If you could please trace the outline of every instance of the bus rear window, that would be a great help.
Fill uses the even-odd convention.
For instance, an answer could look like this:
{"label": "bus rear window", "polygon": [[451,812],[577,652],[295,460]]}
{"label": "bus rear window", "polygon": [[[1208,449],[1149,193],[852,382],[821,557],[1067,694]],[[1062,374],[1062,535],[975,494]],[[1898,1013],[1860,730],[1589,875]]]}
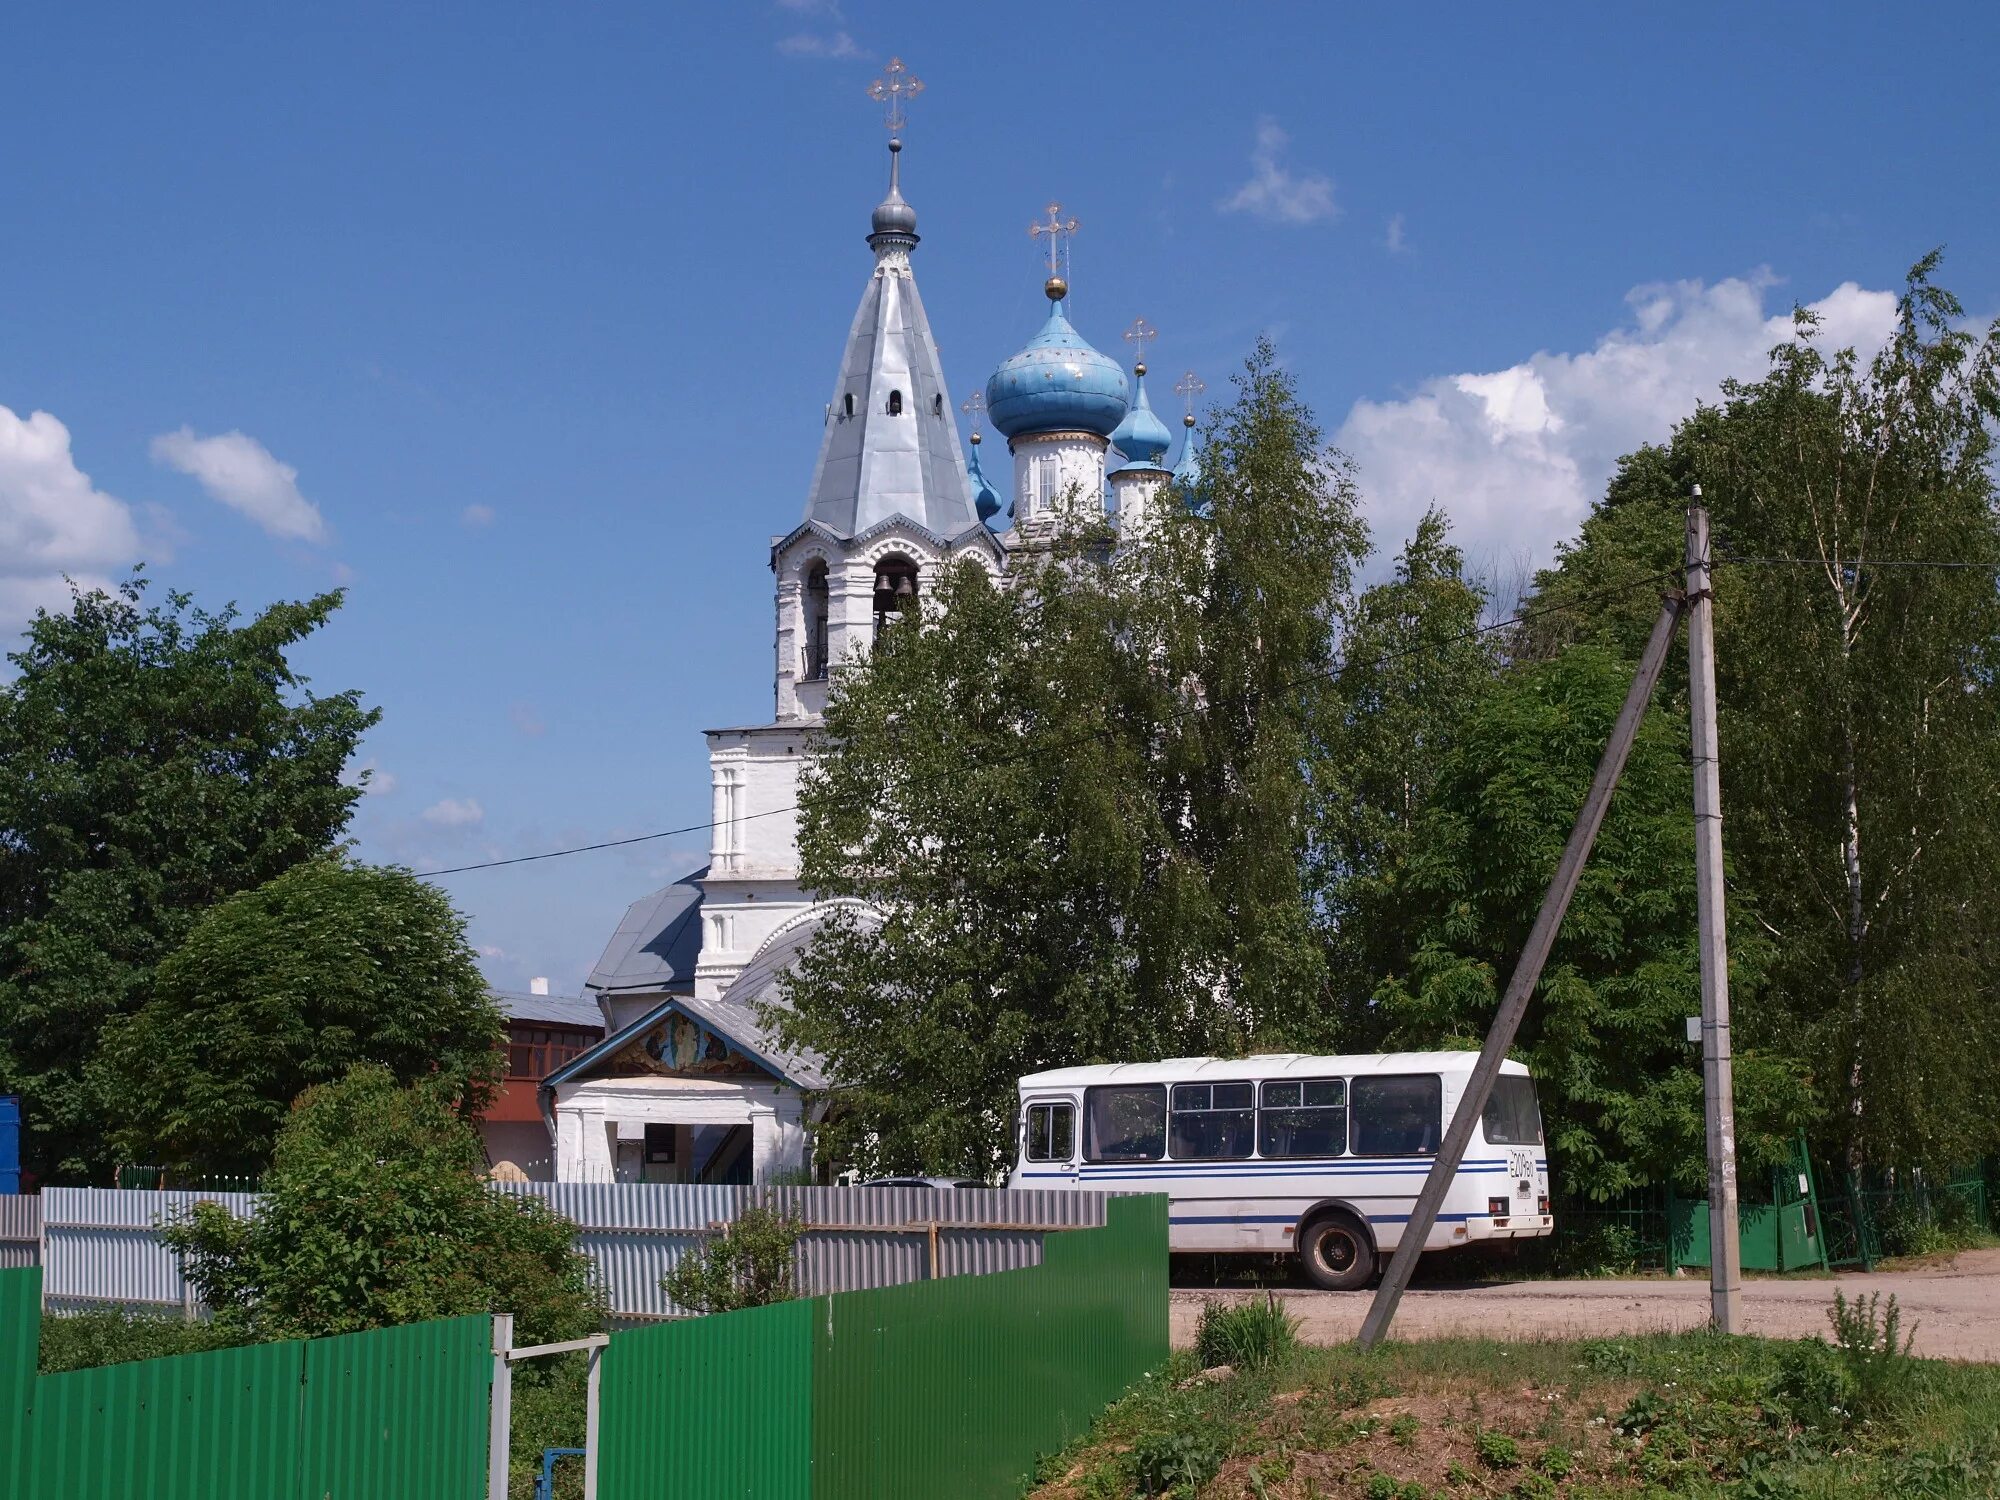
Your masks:
{"label": "bus rear window", "polygon": [[1351,1084],[1352,1151],[1356,1155],[1428,1155],[1437,1152],[1441,1128],[1441,1080],[1435,1075],[1356,1077]]}
{"label": "bus rear window", "polygon": [[1492,1145],[1539,1145],[1542,1141],[1541,1124],[1532,1079],[1526,1076],[1503,1074],[1497,1078],[1482,1114],[1482,1127],[1486,1141]]}
{"label": "bus rear window", "polygon": [[1167,1118],[1167,1091],[1164,1085],[1127,1085],[1090,1088],[1086,1095],[1086,1157],[1092,1161],[1158,1160],[1164,1156]]}

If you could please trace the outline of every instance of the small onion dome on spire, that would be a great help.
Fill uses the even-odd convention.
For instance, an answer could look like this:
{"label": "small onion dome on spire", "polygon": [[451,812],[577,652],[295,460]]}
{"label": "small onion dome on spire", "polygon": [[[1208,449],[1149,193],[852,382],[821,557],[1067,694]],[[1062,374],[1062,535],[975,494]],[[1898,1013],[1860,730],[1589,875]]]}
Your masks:
{"label": "small onion dome on spire", "polygon": [[891,155],[891,179],[887,196],[872,212],[870,243],[875,246],[880,238],[886,236],[913,244],[917,242],[915,209],[901,196],[899,185],[899,159],[902,146],[900,139],[892,137],[888,144]]}
{"label": "small onion dome on spire", "polygon": [[1173,481],[1181,488],[1190,507],[1195,505],[1202,474],[1200,443],[1193,414],[1190,412],[1183,417],[1185,435],[1182,452],[1172,474]]}
{"label": "small onion dome on spire", "polygon": [[1127,415],[1111,435],[1111,442],[1128,461],[1127,468],[1159,469],[1171,444],[1171,432],[1152,411],[1144,388],[1145,364],[1140,362],[1135,366],[1134,399]]}
{"label": "small onion dome on spire", "polygon": [[980,460],[981,434],[973,432],[970,439],[972,444],[969,471],[975,490],[975,507],[980,521],[992,529],[993,518],[1001,511],[1003,504],[1001,497],[983,472]]}
{"label": "small onion dome on spire", "polygon": [[1048,321],[1023,349],[1003,362],[990,378],[986,388],[986,408],[993,425],[1009,439],[1027,434],[1078,429],[1108,438],[1127,413],[1126,377],[1118,364],[1089,345],[1066,319],[1060,297],[1068,288],[1057,278],[1052,278],[1048,288],[1053,304]]}

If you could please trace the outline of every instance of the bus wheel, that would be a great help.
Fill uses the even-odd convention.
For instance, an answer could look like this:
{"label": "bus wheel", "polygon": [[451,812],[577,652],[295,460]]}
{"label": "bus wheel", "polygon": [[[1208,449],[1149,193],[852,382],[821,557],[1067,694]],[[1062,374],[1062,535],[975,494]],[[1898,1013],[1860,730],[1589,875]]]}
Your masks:
{"label": "bus wheel", "polygon": [[1364,1227],[1349,1214],[1333,1213],[1316,1218],[1306,1226],[1300,1237],[1299,1254],[1308,1278],[1316,1287],[1331,1290],[1354,1290],[1366,1286],[1373,1274],[1375,1257],[1370,1237]]}

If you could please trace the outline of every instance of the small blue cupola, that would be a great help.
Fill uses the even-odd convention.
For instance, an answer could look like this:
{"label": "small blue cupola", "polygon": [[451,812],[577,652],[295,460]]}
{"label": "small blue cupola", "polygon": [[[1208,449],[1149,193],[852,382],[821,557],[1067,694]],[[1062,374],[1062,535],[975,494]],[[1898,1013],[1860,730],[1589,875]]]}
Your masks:
{"label": "small blue cupola", "polygon": [[981,435],[975,431],[971,436],[971,450],[969,474],[975,493],[975,507],[979,520],[990,529],[996,529],[992,523],[1003,507],[1002,498],[983,472],[980,460]]}
{"label": "small blue cupola", "polygon": [[1173,471],[1172,478],[1182,491],[1185,500],[1190,509],[1197,509],[1202,470],[1200,442],[1191,410],[1183,419],[1185,434],[1182,451]]}
{"label": "small blue cupola", "polygon": [[1164,472],[1164,458],[1172,443],[1170,431],[1151,409],[1144,387],[1145,363],[1135,365],[1134,400],[1124,419],[1111,434],[1111,442],[1126,459],[1125,469],[1158,470]]}

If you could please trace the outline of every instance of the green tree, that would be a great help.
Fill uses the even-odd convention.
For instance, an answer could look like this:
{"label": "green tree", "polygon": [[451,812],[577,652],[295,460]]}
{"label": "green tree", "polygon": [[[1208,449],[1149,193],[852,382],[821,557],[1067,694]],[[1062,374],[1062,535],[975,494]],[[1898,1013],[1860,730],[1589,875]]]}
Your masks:
{"label": "green tree", "polygon": [[[1683,1040],[1682,1018],[1699,1010],[1694,847],[1685,719],[1656,705],[1643,726],[1520,1033],[1516,1051],[1537,1076],[1554,1170],[1565,1183],[1597,1196],[1671,1179],[1696,1190],[1705,1178],[1699,1057]],[[1522,949],[1631,680],[1632,664],[1599,647],[1582,644],[1551,661],[1510,671],[1489,690],[1463,724],[1416,824],[1403,872],[1404,900],[1417,914],[1409,969],[1389,976],[1374,997],[1386,1047],[1479,1046]],[[1739,1146],[1747,1169],[1780,1159],[1811,1105],[1805,1081],[1791,1061],[1746,1051],[1738,1056]],[[1743,1003],[1753,1005],[1768,952],[1743,904],[1732,912],[1732,980]]]}
{"label": "green tree", "polygon": [[11,662],[16,675],[0,688],[0,1086],[27,1096],[26,1162],[50,1179],[99,1177],[110,1164],[109,1129],[119,1111],[91,1071],[106,1022],[140,1008],[157,963],[180,943],[201,911],[330,848],[342,835],[361,789],[343,783],[342,772],[361,735],[377,720],[353,691],[315,697],[290,663],[289,652],[324,624],[341,602],[339,593],[271,606],[251,619],[196,610],[185,593],[145,608],[137,574],[112,593],[77,591],[68,614],[38,613]]}
{"label": "green tree", "polygon": [[1430,510],[1400,555],[1392,577],[1361,592],[1344,622],[1337,684],[1344,719],[1319,774],[1326,791],[1313,852],[1312,878],[1321,900],[1337,1003],[1316,1046],[1355,1045],[1380,1027],[1370,1008],[1372,992],[1386,975],[1407,971],[1422,905],[1407,884],[1421,819],[1465,724],[1489,689],[1499,668],[1496,633],[1480,630],[1487,591],[1465,575],[1462,553],[1448,541],[1449,525],[1441,510]]}
{"label": "green tree", "polygon": [[1018,553],[1006,588],[969,562],[942,569],[929,587],[930,610],[887,628],[873,653],[837,673],[823,738],[802,782],[801,854],[805,885],[847,904],[824,925],[785,986],[788,1004],[772,1016],[790,1040],[824,1054],[841,1085],[840,1108],[820,1135],[823,1150],[876,1169],[988,1173],[1005,1160],[1017,1076],[1069,1062],[1232,1050],[1309,1030],[1324,999],[1324,963],[1302,864],[1318,794],[1308,770],[1339,721],[1329,670],[1332,637],[1365,539],[1346,462],[1330,450],[1267,346],[1260,347],[1210,431],[1198,512],[1174,492],[1144,542],[1111,551],[1100,529],[1078,528],[1041,555]]}
{"label": "green tree", "polygon": [[713,1314],[789,1300],[795,1295],[794,1256],[805,1226],[800,1218],[778,1211],[767,1204],[746,1208],[717,1235],[685,1253],[660,1284],[673,1304],[693,1313]]}
{"label": "green tree", "polygon": [[261,1171],[291,1101],[313,1084],[331,1082],[362,1061],[382,1064],[402,1083],[435,1076],[457,1088],[462,1112],[484,1107],[496,1078],[505,1029],[448,896],[403,870],[362,865],[329,855],[300,864],[259,888],[224,899],[199,917],[182,945],[159,964],[143,1008],[108,1025],[100,1061],[102,1092],[122,1102],[116,1142],[128,1158],[209,1173]]}
{"label": "green tree", "polygon": [[[1667,447],[1634,454],[1559,565],[1540,580],[1538,602],[1556,607],[1678,564],[1688,486],[1702,483],[1722,560],[1715,582],[1723,796],[1735,894],[1754,904],[1774,944],[1770,980],[1756,1006],[1737,1010],[1738,1036],[1795,1050],[1810,1061],[1828,1108],[1818,1133],[1857,1164],[1948,1166],[2000,1146],[1992,1082],[2000,1063],[2000,889],[1990,876],[2000,863],[2000,522],[1991,464],[1991,424],[2000,411],[2000,336],[1964,330],[1958,302],[1931,282],[1936,256],[1913,268],[1890,343],[1870,361],[1822,347],[1814,320],[1803,312],[1762,382],[1728,387],[1723,404],[1684,422]],[[1635,591],[1629,604],[1551,614],[1526,648],[1546,653],[1585,637],[1634,651],[1651,603]]]}
{"label": "green tree", "polygon": [[458,1090],[444,1079],[403,1085],[387,1069],[369,1063],[305,1092],[281,1129],[255,1217],[241,1221],[216,1204],[202,1204],[164,1229],[163,1238],[219,1324],[255,1339],[315,1337],[466,1314],[511,1312],[519,1343],[558,1341],[598,1331],[606,1314],[589,1259],[576,1249],[577,1228],[537,1199],[496,1191],[481,1180],[483,1154],[475,1128],[458,1115]]}

